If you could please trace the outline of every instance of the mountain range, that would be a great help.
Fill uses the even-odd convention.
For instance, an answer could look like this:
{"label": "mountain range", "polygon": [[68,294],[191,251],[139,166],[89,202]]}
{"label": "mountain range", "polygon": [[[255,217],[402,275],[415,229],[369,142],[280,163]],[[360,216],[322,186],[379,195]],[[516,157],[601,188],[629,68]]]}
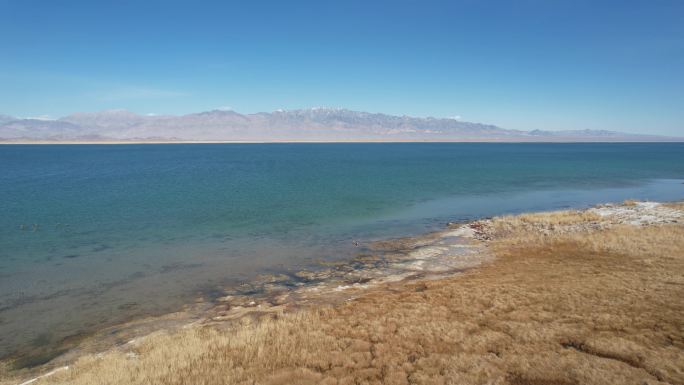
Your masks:
{"label": "mountain range", "polygon": [[27,118],[16,118],[0,114],[0,142],[125,142],[246,141],[272,142],[293,141],[488,141],[492,142],[585,141],[681,141],[683,138],[631,134],[600,130],[554,131],[529,131],[505,129],[492,125],[440,118],[421,118],[354,111],[334,108],[314,108],[308,109],[241,114],[235,111],[215,110],[178,116],[170,115],[141,115],[124,110],[112,110],[76,113],[54,120]]}

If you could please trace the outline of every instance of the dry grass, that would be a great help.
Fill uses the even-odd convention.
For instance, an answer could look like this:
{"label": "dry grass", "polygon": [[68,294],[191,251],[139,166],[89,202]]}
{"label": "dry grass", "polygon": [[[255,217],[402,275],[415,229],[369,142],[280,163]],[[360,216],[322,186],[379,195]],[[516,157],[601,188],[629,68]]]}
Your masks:
{"label": "dry grass", "polygon": [[598,215],[589,211],[555,211],[551,212],[531,213],[514,216],[497,217],[497,222],[502,223],[509,222],[512,226],[520,223],[524,224],[545,225],[568,225],[596,221],[602,218]]}
{"label": "dry grass", "polygon": [[0,384],[10,383],[2,380],[4,378],[10,378],[11,376],[10,366],[9,363],[5,362],[0,362]]}
{"label": "dry grass", "polygon": [[[493,218],[488,225],[487,231],[492,238],[497,239],[504,239],[514,243],[524,239],[548,238],[547,235],[556,235],[586,231],[595,229],[601,221],[601,217],[595,213],[587,211],[558,211],[554,212],[548,212],[525,214],[514,216],[506,216]],[[595,223],[596,226],[590,226]]]}
{"label": "dry grass", "polygon": [[624,206],[632,207],[636,206],[639,201],[634,199],[626,199],[628,200],[624,200],[623,203]]}
{"label": "dry grass", "polygon": [[[71,369],[35,383],[74,384],[515,384],[684,384],[684,226],[618,227],[600,231],[572,233],[565,228],[596,219],[591,214],[566,212],[502,218],[495,221],[500,237],[491,244],[499,259],[491,264],[458,277],[415,283],[371,292],[357,300],[336,307],[312,309],[259,322],[244,321],[229,328],[194,327],[172,334],[158,333],[128,352],[123,350],[80,359]],[[541,237],[536,235],[538,228],[561,228]]]}
{"label": "dry grass", "polygon": [[684,201],[680,201],[682,202],[676,202],[666,203],[665,206],[668,207],[675,209],[684,211]]}

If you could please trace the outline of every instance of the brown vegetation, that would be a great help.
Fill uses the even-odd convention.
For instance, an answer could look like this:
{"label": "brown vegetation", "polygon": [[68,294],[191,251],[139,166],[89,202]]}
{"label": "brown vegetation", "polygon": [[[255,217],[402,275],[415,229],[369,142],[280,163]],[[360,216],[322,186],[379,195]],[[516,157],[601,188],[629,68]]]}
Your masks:
{"label": "brown vegetation", "polygon": [[514,243],[528,242],[531,239],[544,239],[549,240],[563,234],[572,233],[581,233],[597,229],[601,227],[601,218],[598,214],[588,211],[559,211],[555,212],[548,212],[499,217],[493,219],[486,224],[488,234],[488,238],[492,238],[500,241],[506,241],[507,244]]}
{"label": "brown vegetation", "polygon": [[677,224],[644,227],[622,226],[595,230],[577,225],[599,221],[594,214],[583,212],[563,212],[506,217],[493,220],[496,236],[489,246],[499,258],[493,263],[452,278],[387,286],[340,306],[315,308],[257,321],[246,319],[222,328],[193,326],[174,333],[159,332],[128,348],[123,348],[98,356],[82,357],[72,368],[34,383],[74,384],[526,384],[684,384],[684,226]]}
{"label": "brown vegetation", "polygon": [[684,201],[680,202],[678,202],[666,203],[665,206],[675,209],[684,211]]}

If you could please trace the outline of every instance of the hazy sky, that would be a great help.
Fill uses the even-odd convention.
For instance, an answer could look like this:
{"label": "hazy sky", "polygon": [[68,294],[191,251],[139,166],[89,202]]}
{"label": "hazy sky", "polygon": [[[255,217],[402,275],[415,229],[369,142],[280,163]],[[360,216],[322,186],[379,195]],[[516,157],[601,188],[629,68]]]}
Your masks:
{"label": "hazy sky", "polygon": [[514,129],[604,129],[663,134],[684,134],[684,1],[517,0],[417,1],[213,1],[64,1],[0,0],[0,112],[21,117],[44,116],[58,117],[76,111],[124,108],[140,113],[180,114],[224,107],[246,112],[327,106],[403,115],[446,117],[460,116],[464,120],[491,123]]}

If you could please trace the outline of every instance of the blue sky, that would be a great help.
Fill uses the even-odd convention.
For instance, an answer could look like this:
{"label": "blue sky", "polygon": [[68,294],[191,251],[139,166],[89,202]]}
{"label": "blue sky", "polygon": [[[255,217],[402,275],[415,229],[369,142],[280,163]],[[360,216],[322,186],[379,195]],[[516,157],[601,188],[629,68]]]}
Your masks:
{"label": "blue sky", "polygon": [[167,1],[68,1],[0,0],[0,113],[24,117],[42,116],[59,117],[72,112],[122,108],[140,113],[179,114],[224,108],[247,112],[327,106],[402,115],[448,117],[460,116],[464,120],[491,123],[513,129],[604,129],[663,134],[684,135],[684,1],[487,0],[437,1]]}

